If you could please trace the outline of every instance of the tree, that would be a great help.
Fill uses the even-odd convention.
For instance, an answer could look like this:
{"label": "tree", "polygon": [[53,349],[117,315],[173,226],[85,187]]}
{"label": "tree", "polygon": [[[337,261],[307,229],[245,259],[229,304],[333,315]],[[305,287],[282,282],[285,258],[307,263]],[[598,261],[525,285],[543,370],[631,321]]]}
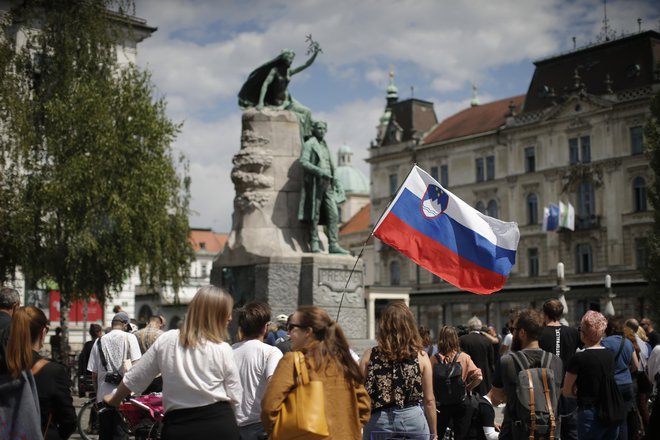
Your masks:
{"label": "tree", "polygon": [[156,289],[169,282],[176,291],[185,279],[193,253],[189,240],[189,177],[185,160],[180,157],[177,167],[170,147],[181,127],[167,118],[165,100],[155,98],[149,74],[133,65],[119,66],[115,49],[132,33],[130,17],[123,11],[131,10],[131,3],[121,0],[34,0],[24,2],[12,9],[3,28],[7,50],[0,50],[0,105],[1,123],[2,175],[0,183],[0,225],[8,225],[0,257],[0,276],[6,277],[18,264],[28,279],[55,282],[61,293],[62,350],[68,345],[68,312],[71,301],[95,295],[102,302],[120,287],[129,272],[138,267],[144,285]]}
{"label": "tree", "polygon": [[660,317],[660,177],[660,93],[657,93],[650,103],[650,115],[645,126],[644,133],[644,143],[647,149],[650,160],[650,164],[655,176],[649,188],[649,197],[654,208],[654,221],[652,233],[648,241],[649,261],[648,266],[644,273],[649,285],[647,296],[656,323]]}

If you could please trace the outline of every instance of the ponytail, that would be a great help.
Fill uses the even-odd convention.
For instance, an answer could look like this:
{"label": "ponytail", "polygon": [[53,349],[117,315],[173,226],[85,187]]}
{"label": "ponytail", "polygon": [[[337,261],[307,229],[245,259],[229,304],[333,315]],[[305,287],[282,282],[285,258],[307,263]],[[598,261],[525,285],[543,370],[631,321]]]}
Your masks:
{"label": "ponytail", "polygon": [[47,327],[48,321],[43,312],[38,308],[31,306],[18,308],[13,315],[10,330],[10,334],[6,351],[6,361],[7,367],[11,375],[16,378],[20,375],[22,371],[32,366],[32,359],[33,343],[37,341],[42,330]]}
{"label": "ponytail", "polygon": [[302,326],[312,328],[314,336],[314,340],[303,349],[303,352],[314,359],[314,367],[318,370],[324,368],[329,361],[334,363],[341,370],[342,370],[347,381],[352,382],[357,385],[363,383],[363,376],[356,361],[352,357],[348,343],[342,328],[333,320],[329,316],[323,309],[315,306],[302,306],[297,311],[299,314]]}

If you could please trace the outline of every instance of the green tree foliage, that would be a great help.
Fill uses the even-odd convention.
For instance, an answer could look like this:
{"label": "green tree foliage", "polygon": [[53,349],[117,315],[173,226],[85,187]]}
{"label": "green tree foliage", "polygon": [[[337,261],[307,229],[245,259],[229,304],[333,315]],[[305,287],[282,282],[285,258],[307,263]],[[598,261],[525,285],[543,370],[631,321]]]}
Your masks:
{"label": "green tree foliage", "polygon": [[652,233],[648,240],[649,258],[649,262],[648,267],[645,272],[645,276],[649,283],[648,297],[655,322],[660,318],[660,177],[660,133],[660,93],[657,93],[651,102],[650,107],[650,116],[647,121],[644,131],[644,143],[647,149],[650,160],[651,169],[654,171],[655,176],[649,188],[649,197],[654,209],[654,223]]}
{"label": "green tree foliage", "polygon": [[0,171],[0,278],[8,278],[19,265],[28,279],[55,282],[61,291],[62,327],[66,330],[68,308],[71,300],[95,294],[101,302],[120,287],[131,270],[138,268],[146,287],[157,288],[168,282],[176,291],[184,280],[193,254],[189,239],[189,180],[186,161],[182,158],[174,159],[171,145],[181,127],[167,118],[165,101],[155,97],[149,74],[132,65],[118,65],[116,49],[132,39],[131,19],[123,13],[132,6],[121,0],[35,0],[23,2],[12,11],[3,25],[4,39],[0,44]]}

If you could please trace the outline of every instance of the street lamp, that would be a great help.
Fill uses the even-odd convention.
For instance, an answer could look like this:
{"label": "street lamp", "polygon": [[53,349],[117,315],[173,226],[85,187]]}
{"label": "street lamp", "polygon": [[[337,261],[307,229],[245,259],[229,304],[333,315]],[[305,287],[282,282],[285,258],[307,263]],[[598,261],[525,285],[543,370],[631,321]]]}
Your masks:
{"label": "street lamp", "polygon": [[604,316],[611,317],[615,315],[615,311],[613,306],[612,299],[616,297],[612,290],[611,281],[611,277],[608,273],[605,277],[605,291],[608,299],[606,305],[604,309]]}
{"label": "street lamp", "polygon": [[565,297],[565,293],[572,289],[566,285],[564,269],[564,264],[561,262],[557,262],[557,286],[553,289],[559,291],[559,295],[558,299],[563,307],[563,311],[562,316],[560,319],[560,324],[568,326],[569,324],[566,318],[568,312],[568,308],[567,303]]}

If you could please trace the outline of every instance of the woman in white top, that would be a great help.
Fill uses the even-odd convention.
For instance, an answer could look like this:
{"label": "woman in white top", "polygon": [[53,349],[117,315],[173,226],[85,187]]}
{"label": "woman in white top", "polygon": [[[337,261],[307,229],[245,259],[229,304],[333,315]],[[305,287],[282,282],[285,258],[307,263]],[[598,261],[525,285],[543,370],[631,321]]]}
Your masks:
{"label": "woman in white top", "polygon": [[139,392],[145,389],[159,373],[163,379],[163,403],[165,411],[164,425],[161,436],[163,440],[184,438],[199,439],[216,438],[222,432],[222,439],[239,440],[239,434],[232,406],[236,407],[242,399],[241,385],[231,346],[226,341],[228,337],[227,327],[231,317],[233,302],[232,297],[213,285],[200,288],[189,305],[182,329],[169,331],[159,337],[136,365],[124,377],[114,394],[105,396],[104,401],[110,406],[118,406],[124,398],[133,391]]}

